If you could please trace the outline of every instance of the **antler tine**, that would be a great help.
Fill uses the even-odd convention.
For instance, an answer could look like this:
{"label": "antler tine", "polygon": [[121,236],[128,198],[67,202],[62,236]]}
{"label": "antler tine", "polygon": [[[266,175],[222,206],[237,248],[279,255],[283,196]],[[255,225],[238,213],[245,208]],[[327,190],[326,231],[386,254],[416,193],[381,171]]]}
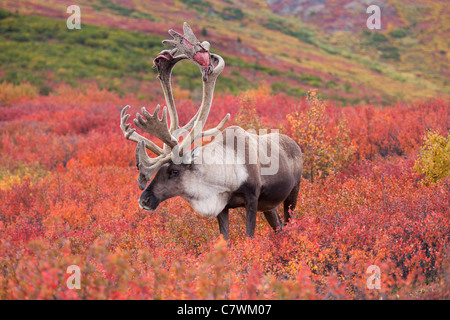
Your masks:
{"label": "antler tine", "polygon": [[173,40],[163,40],[163,44],[174,46],[177,50],[183,54],[189,59],[198,65],[202,70],[203,80],[207,80],[208,76],[212,73],[213,69],[211,65],[211,55],[209,51],[210,47],[209,42],[205,41],[201,43],[196,37],[188,24],[184,21],[183,28],[183,35],[171,29],[167,32],[172,36]]}
{"label": "antler tine", "polygon": [[136,132],[136,129],[130,129],[130,124],[126,123],[130,115],[125,113],[130,109],[130,106],[128,105],[123,108],[121,112],[121,116],[120,127],[126,139],[139,143],[144,142],[146,147],[154,153],[158,155],[162,155],[165,151],[151,141],[144,137],[140,135]]}
{"label": "antler tine", "polygon": [[183,25],[183,30],[184,36],[190,43],[195,44],[199,42],[199,41],[193,32],[190,26],[187,22],[184,22]]}
{"label": "antler tine", "polygon": [[[201,133],[201,137],[216,135],[218,133],[219,133],[225,124],[230,118],[230,114],[228,113],[220,123],[214,128],[204,131]],[[198,138],[196,137],[195,137],[194,140]]]}
{"label": "antler tine", "polygon": [[159,119],[158,114],[160,109],[160,105],[158,104],[153,114],[150,114],[143,106],[141,110],[143,115],[145,116],[146,120],[138,113],[134,122],[136,126],[144,131],[153,135],[170,147],[170,150],[178,144],[178,142],[172,135],[169,129],[167,122],[167,109],[165,106],[163,109],[162,117],[163,118]]}

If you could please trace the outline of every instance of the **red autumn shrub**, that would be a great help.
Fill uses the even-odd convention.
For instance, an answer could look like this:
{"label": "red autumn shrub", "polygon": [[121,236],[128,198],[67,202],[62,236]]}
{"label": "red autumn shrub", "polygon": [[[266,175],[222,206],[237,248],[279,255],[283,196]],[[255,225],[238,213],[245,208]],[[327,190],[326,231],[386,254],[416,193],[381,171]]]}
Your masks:
{"label": "red autumn shrub", "polygon": [[[449,131],[449,104],[440,100],[388,107],[360,106],[341,108],[325,103],[324,112],[327,120],[321,124],[325,134],[332,137],[343,114],[347,120],[348,136],[355,148],[355,159],[344,168],[314,181],[302,180],[298,202],[291,223],[281,232],[275,234],[260,215],[254,240],[245,238],[244,210],[240,209],[231,211],[230,240],[227,244],[219,235],[217,221],[200,217],[180,198],[165,201],[155,212],[140,211],[137,201],[140,194],[136,181],[137,173],[134,164],[134,144],[123,139],[118,120],[121,107],[129,103],[136,112],[141,105],[134,97],[121,98],[112,93],[90,88],[84,93],[67,90],[65,94],[31,98],[0,108],[0,299],[380,299],[449,298],[450,181],[447,177],[429,185],[423,184],[413,168],[424,132],[431,127],[443,134]],[[281,129],[294,138],[296,128],[288,125],[286,115],[296,111],[300,120],[308,113],[307,100],[296,101],[283,95],[271,96],[260,88],[247,93],[252,113],[241,112],[237,122],[252,122],[245,118],[259,116],[258,123],[267,128]],[[235,119],[244,97],[218,96],[210,117],[211,126],[219,122],[226,112],[231,112]],[[198,103],[184,100],[178,103],[179,119],[184,123],[195,114]],[[81,289],[69,289],[67,268],[74,265],[81,269]],[[372,265],[379,267],[381,289],[369,289],[367,268]],[[147,110],[152,110],[156,103],[146,103]]]}

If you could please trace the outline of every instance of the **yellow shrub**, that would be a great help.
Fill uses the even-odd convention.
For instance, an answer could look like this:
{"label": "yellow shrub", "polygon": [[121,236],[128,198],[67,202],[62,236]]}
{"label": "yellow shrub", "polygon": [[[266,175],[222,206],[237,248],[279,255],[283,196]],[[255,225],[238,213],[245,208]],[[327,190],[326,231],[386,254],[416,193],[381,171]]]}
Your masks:
{"label": "yellow shrub", "polygon": [[318,98],[315,91],[308,91],[308,98],[309,107],[306,114],[300,114],[296,112],[287,116],[290,129],[293,132],[294,138],[301,147],[303,152],[303,159],[304,167],[303,176],[312,182],[318,177],[324,177],[345,168],[350,162],[355,151],[355,147],[349,136],[349,130],[344,116],[340,119],[338,123],[334,128],[330,128],[327,117],[325,113],[326,108],[325,103]]}
{"label": "yellow shrub", "polygon": [[427,183],[432,182],[436,182],[440,179],[450,176],[450,133],[448,133],[447,137],[441,135],[437,132],[433,131],[428,131],[424,138],[423,143],[418,158],[415,163],[414,170],[417,172],[426,176],[425,181]]}
{"label": "yellow shrub", "polygon": [[32,98],[36,96],[38,92],[37,88],[30,84],[24,83],[17,85],[3,81],[0,85],[0,105],[8,105],[15,100],[26,96]]}
{"label": "yellow shrub", "polygon": [[0,191],[10,190],[12,188],[16,185],[20,183],[24,179],[29,178],[32,182],[35,181],[41,177],[46,176],[47,172],[37,164],[31,164],[27,165],[27,164],[18,163],[16,168],[13,170],[9,170],[4,168],[0,168]]}

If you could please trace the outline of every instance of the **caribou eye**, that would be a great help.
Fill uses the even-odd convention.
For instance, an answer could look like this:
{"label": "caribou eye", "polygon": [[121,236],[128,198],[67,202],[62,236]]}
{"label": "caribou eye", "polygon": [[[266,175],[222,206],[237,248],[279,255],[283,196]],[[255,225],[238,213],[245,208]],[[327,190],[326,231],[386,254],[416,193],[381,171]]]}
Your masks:
{"label": "caribou eye", "polygon": [[169,172],[169,178],[177,177],[179,175],[179,171],[175,169],[171,170]]}

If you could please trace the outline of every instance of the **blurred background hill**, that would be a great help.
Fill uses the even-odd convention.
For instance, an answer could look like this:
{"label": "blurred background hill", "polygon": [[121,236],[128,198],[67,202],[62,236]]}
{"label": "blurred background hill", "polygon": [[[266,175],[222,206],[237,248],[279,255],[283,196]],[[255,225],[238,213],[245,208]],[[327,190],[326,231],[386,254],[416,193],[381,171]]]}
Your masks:
{"label": "blurred background hill", "polygon": [[[82,87],[92,83],[120,94],[132,93],[143,99],[149,99],[161,92],[152,68],[152,60],[163,47],[160,41],[168,37],[167,31],[170,27],[181,32],[182,21],[188,21],[201,40],[207,39],[212,45],[212,50],[224,56],[227,67],[219,81],[217,92],[236,94],[241,91],[264,86],[275,94],[282,93],[292,96],[302,96],[311,88],[318,88],[321,96],[338,104],[372,103],[385,105],[401,101],[450,96],[449,77],[449,10],[447,1],[399,1],[395,0],[379,1],[290,0],[286,1],[264,0],[173,0],[155,1],[133,0],[88,0],[72,1],[0,0],[0,83],[18,85],[25,83],[42,95],[57,91],[61,84]],[[198,99],[201,93],[201,80],[196,66],[192,64],[178,65],[175,72],[175,94]],[[66,7],[75,3],[81,7],[81,30],[68,30],[66,26]],[[366,27],[367,7],[373,3],[381,7],[382,30],[370,30]]]}

